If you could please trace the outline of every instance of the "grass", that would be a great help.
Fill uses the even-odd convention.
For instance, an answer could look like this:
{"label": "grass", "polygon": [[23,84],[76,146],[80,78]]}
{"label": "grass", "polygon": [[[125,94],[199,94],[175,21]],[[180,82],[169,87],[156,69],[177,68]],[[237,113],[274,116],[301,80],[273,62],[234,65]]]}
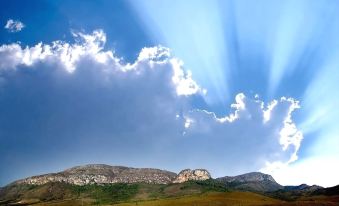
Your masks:
{"label": "grass", "polygon": [[119,204],[119,206],[136,206],[134,205],[143,206],[207,206],[228,205],[244,205],[242,206],[251,205],[270,205],[280,203],[282,203],[282,201],[277,200],[257,194],[249,192],[207,192],[207,193],[195,195],[169,198],[155,200],[124,203]]}
{"label": "grass", "polygon": [[[327,206],[338,205],[339,200],[338,196],[329,198],[324,196],[319,196],[300,200],[292,202],[287,202],[280,200],[275,199],[251,192],[234,191],[232,192],[208,192],[201,194],[191,195],[176,197],[164,198],[152,200],[129,200],[129,202],[119,203],[106,203],[108,204],[99,203],[98,205],[109,206],[107,205],[124,206],[251,206],[257,206],[261,205],[272,206]],[[39,206],[86,206],[98,204],[91,199],[77,200],[68,200],[40,203],[34,205]]]}
{"label": "grass", "polygon": [[225,187],[225,184],[219,182],[211,179],[203,181],[188,181],[184,183],[181,189],[196,187],[200,187],[202,192],[202,193],[214,191],[217,192],[225,192],[229,190]]}
{"label": "grass", "polygon": [[[242,206],[253,205],[251,206],[260,205],[276,205],[283,204],[284,202],[267,197],[257,194],[249,192],[208,192],[206,193],[186,196],[166,198],[159,199],[153,200],[135,200],[123,203],[115,204],[114,203],[108,204],[98,204],[102,205],[129,206],[191,206],[221,206],[227,205]],[[37,206],[69,206],[92,205],[96,203],[87,200],[82,202],[79,200],[70,200],[68,201],[64,201],[44,203],[37,204]]]}
{"label": "grass", "polygon": [[116,203],[130,200],[132,198],[137,194],[139,186],[138,184],[132,184],[116,183],[118,184],[114,184],[96,185],[97,184],[80,186],[72,185],[71,187],[73,192],[77,194],[78,198],[90,198],[95,200],[94,204],[98,205],[112,203]]}

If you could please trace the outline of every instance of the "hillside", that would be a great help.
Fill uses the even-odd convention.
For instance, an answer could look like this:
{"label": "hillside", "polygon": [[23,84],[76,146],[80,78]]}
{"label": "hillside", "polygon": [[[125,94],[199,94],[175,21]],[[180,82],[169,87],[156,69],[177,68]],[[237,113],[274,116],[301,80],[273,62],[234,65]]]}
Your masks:
{"label": "hillside", "polygon": [[235,176],[229,176],[213,179],[208,171],[203,169],[192,170],[188,169],[182,170],[179,174],[163,170],[147,168],[134,168],[118,166],[100,165],[96,164],[74,167],[61,172],[30,177],[16,181],[0,189],[0,205],[113,205],[169,205],[208,205],[208,201],[216,205],[338,205],[339,199],[338,186],[331,188],[322,188],[316,185],[283,186],[277,183],[272,176],[256,172]]}
{"label": "hillside", "polygon": [[60,182],[51,182],[40,185],[16,184],[12,184],[4,188],[0,192],[0,198],[5,202],[25,203],[58,201],[84,199],[89,200],[87,201],[103,204],[117,203],[119,202],[139,200],[158,199],[173,197],[179,197],[187,195],[202,194],[208,192],[226,192],[227,188],[222,184],[214,180],[207,180],[203,181],[189,181],[182,183],[158,184],[134,183],[129,184],[125,183],[105,184],[100,185],[96,184],[80,185],[76,185]]}

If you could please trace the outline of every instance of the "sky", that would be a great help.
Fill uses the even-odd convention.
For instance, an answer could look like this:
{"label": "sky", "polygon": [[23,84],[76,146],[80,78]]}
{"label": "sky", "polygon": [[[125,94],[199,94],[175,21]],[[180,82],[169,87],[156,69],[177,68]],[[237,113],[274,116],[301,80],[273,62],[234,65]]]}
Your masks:
{"label": "sky", "polygon": [[186,168],[204,168],[210,171],[213,177],[236,175],[248,172],[259,171],[271,174],[277,182],[284,185],[315,184],[323,186],[339,185],[339,111],[337,107],[339,103],[339,2],[332,0],[318,1],[314,0],[282,1],[258,0],[216,1],[189,0],[185,1],[127,0],[80,0],[68,1],[34,0],[30,1],[8,0],[0,2],[0,163],[0,186],[28,176],[60,171],[76,165],[95,163],[164,169],[176,172]]}

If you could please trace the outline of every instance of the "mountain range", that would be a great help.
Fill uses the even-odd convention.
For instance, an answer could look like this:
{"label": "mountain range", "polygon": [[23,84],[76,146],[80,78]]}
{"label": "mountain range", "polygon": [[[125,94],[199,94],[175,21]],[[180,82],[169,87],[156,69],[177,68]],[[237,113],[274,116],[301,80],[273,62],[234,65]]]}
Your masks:
{"label": "mountain range", "polygon": [[253,172],[235,176],[226,176],[213,179],[208,171],[204,169],[186,169],[177,174],[169,171],[150,168],[135,168],[120,166],[113,166],[101,164],[89,164],[91,165],[77,166],[60,172],[34,176],[15,181],[0,189],[0,205],[24,205],[37,204],[49,202],[76,200],[86,198],[91,204],[99,199],[106,203],[120,203],[126,201],[131,201],[167,198],[174,197],[185,197],[188,195],[206,194],[204,193],[215,192],[222,194],[230,194],[233,192],[242,192],[247,195],[250,192],[268,198],[276,199],[280,201],[298,201],[303,198],[318,197],[318,196],[335,197],[334,202],[339,200],[339,186],[329,188],[325,188],[315,185],[310,186],[305,184],[297,186],[283,186],[276,182],[272,176],[258,172]]}

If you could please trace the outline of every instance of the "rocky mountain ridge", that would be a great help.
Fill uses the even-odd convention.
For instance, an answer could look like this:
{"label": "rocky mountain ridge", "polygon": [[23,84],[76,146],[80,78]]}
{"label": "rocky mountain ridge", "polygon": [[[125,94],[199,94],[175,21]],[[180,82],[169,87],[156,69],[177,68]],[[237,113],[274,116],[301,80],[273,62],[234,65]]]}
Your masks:
{"label": "rocky mountain ridge", "polygon": [[122,183],[138,183],[161,184],[166,184],[171,183],[178,174],[164,170],[148,168],[135,168],[120,166],[113,166],[101,164],[91,164],[89,165],[81,166],[77,166],[58,173],[53,173],[31,177],[16,181],[14,184],[23,184],[40,185],[45,184],[49,182],[62,182],[76,185],[97,184]]}
{"label": "rocky mountain ridge", "polygon": [[17,205],[31,205],[24,201],[44,202],[53,201],[63,201],[67,199],[71,199],[88,198],[96,201],[100,200],[114,203],[119,201],[142,197],[146,199],[151,198],[155,195],[159,198],[170,197],[177,197],[185,195],[198,194],[202,194],[206,192],[254,192],[272,198],[289,201],[294,201],[304,197],[311,197],[319,195],[332,196],[339,195],[338,186],[330,188],[324,188],[314,185],[311,186],[304,184],[296,186],[283,186],[277,183],[272,176],[258,172],[254,172],[236,176],[227,176],[213,179],[208,171],[204,169],[187,169],[183,170],[178,174],[164,170],[148,168],[135,168],[120,166],[112,166],[100,164],[92,164],[90,165],[78,166],[59,172],[36,176],[31,177],[16,181],[0,189],[0,205],[16,204]]}
{"label": "rocky mountain ridge", "polygon": [[52,182],[61,182],[75,185],[98,184],[127,183],[167,184],[176,183],[182,183],[188,181],[202,181],[210,179],[214,180],[223,184],[227,187],[232,189],[249,191],[268,192],[282,190],[289,191],[300,190],[309,191],[314,191],[320,188],[319,186],[309,186],[304,184],[297,186],[283,186],[277,183],[271,175],[255,172],[248,173],[236,176],[226,176],[213,179],[208,171],[204,169],[197,169],[193,170],[189,169],[185,169],[176,175],[176,173],[164,170],[149,168],[136,168],[121,166],[113,166],[102,164],[88,164],[88,165],[72,167],[61,172],[47,174],[30,177],[13,182],[9,185],[23,184],[34,185],[41,185]]}
{"label": "rocky mountain ridge", "polygon": [[194,169],[196,170],[187,169],[183,170],[178,174],[164,170],[148,168],[135,168],[120,166],[112,166],[101,164],[88,164],[90,165],[78,166],[56,173],[52,173],[29,177],[15,182],[12,184],[19,184],[42,185],[51,182],[62,182],[75,185],[98,184],[125,183],[138,183],[159,184],[180,183],[192,180],[198,181],[210,179],[211,177],[210,173],[204,169]]}
{"label": "rocky mountain ridge", "polygon": [[319,189],[322,189],[323,187],[317,185],[313,185],[301,184],[302,185],[294,186],[284,186],[284,190],[289,191],[304,191],[311,192],[315,191]]}
{"label": "rocky mountain ridge", "polygon": [[277,183],[271,175],[266,174],[258,172],[250,172],[252,173],[248,173],[236,176],[228,176],[217,178],[216,180],[225,184],[229,187],[240,190],[253,191],[274,191],[285,188],[283,186]]}
{"label": "rocky mountain ridge", "polygon": [[250,172],[252,173],[241,174],[243,175],[231,176],[227,176],[218,178],[216,179],[222,180],[226,182],[246,182],[263,181],[269,181],[276,182],[272,176],[267,174],[265,174],[258,172]]}

